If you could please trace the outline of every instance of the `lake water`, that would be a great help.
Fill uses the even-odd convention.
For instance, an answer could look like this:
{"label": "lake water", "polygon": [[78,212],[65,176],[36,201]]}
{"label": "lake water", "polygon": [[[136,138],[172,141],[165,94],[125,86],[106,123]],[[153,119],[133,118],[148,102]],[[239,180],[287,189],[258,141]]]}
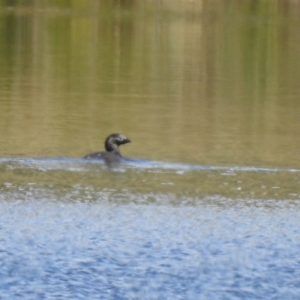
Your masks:
{"label": "lake water", "polygon": [[[144,1],[31,1],[6,4],[0,8],[0,227],[0,299],[299,299],[300,291],[300,155],[300,46],[299,25],[300,3],[296,1]],[[133,141],[121,147],[121,152],[131,160],[114,169],[109,169],[101,162],[86,161],[81,158],[89,152],[102,150],[105,137],[112,132],[121,132]]]}

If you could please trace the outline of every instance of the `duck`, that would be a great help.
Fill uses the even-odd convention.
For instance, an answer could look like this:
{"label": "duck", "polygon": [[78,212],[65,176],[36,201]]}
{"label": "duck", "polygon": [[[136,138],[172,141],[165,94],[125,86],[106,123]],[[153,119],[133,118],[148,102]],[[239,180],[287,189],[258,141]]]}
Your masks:
{"label": "duck", "polygon": [[126,137],[125,135],[117,133],[114,133],[109,135],[106,139],[104,144],[105,148],[106,151],[100,152],[95,152],[88,154],[83,157],[83,159],[94,160],[104,160],[107,166],[111,166],[118,165],[122,160],[124,158],[120,152],[119,147],[120,146],[129,143],[131,143],[131,140]]}

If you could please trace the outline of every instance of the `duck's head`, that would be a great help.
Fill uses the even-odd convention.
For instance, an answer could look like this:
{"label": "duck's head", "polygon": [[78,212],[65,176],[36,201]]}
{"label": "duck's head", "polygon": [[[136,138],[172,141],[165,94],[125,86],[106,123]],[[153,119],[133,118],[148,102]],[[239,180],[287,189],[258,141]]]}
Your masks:
{"label": "duck's head", "polygon": [[119,146],[124,144],[129,143],[132,141],[130,140],[123,135],[115,133],[108,136],[105,141],[105,150],[109,152],[117,150]]}

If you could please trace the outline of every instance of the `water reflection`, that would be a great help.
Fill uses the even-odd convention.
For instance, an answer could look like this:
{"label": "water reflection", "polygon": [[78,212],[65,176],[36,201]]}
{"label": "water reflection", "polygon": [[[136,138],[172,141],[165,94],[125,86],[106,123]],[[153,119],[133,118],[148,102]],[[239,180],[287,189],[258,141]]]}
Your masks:
{"label": "water reflection", "polygon": [[[118,299],[132,298],[165,299],[196,299],[200,292],[204,299],[233,297],[244,298],[262,298],[275,297],[296,299],[300,288],[294,281],[298,268],[295,262],[299,248],[299,216],[295,209],[299,211],[299,203],[293,201],[291,208],[287,202],[269,202],[269,208],[257,206],[250,202],[248,207],[243,205],[243,209],[214,207],[212,200],[210,206],[188,207],[153,206],[97,204],[56,201],[37,199],[22,201],[0,201],[1,223],[0,255],[2,259],[0,288],[2,297],[6,299],[16,298],[29,299],[36,298],[91,299],[95,298]],[[278,282],[290,287],[283,290]]]}
{"label": "water reflection", "polygon": [[[60,1],[6,1],[0,7],[0,158],[0,294],[3,299],[197,299],[274,299],[297,299],[299,294],[298,273],[299,234],[300,130],[299,1],[181,1]],[[88,162],[78,159],[86,153],[103,149],[103,141],[110,132],[125,132],[134,142],[122,152],[129,160],[119,168],[109,169],[101,162]]]}
{"label": "water reflection", "polygon": [[[0,215],[0,254],[2,262],[0,288],[2,297],[6,299],[15,298],[30,299],[34,296],[45,298],[81,299],[102,297],[110,299],[141,298],[146,293],[148,298],[195,299],[200,291],[207,299],[216,294],[223,298],[232,296],[261,298],[278,295],[284,298],[299,293],[298,285],[294,285],[294,275],[298,268],[295,258],[299,250],[299,219],[300,197],[299,190],[300,170],[290,169],[231,168],[177,164],[132,160],[118,169],[108,169],[104,163],[73,159],[0,159]],[[278,280],[291,288],[284,290],[279,287]]]}
{"label": "water reflection", "polygon": [[37,195],[42,192],[47,197],[70,199],[67,201],[87,201],[85,193],[89,194],[89,202],[99,202],[98,196],[102,195],[109,202],[126,204],[127,203],[169,205],[202,205],[206,198],[218,196],[225,199],[229,205],[233,199],[254,199],[291,200],[300,198],[299,188],[300,170],[296,169],[280,169],[245,167],[225,167],[196,165],[174,164],[160,162],[140,160],[130,160],[116,168],[108,168],[103,162],[59,158],[61,159],[3,159],[0,163],[0,177],[3,183],[2,191],[13,193],[20,188],[27,193]]}
{"label": "water reflection", "polygon": [[126,151],[128,156],[157,160],[211,165],[218,164],[281,167],[300,167],[298,152],[300,144],[298,133],[300,129],[298,97],[299,67],[298,31],[297,2],[286,1],[258,2],[254,5],[251,1],[227,1],[218,6],[210,1],[175,2],[171,6],[165,1],[150,2],[146,1],[128,2],[119,1],[93,2],[62,1],[55,4],[44,2],[28,2],[26,6],[20,4],[1,9],[1,45],[0,49],[1,103],[0,131],[4,143],[1,150],[2,156],[48,157],[59,156],[81,157],[88,152],[102,148],[102,140],[111,132],[127,132],[137,145]]}

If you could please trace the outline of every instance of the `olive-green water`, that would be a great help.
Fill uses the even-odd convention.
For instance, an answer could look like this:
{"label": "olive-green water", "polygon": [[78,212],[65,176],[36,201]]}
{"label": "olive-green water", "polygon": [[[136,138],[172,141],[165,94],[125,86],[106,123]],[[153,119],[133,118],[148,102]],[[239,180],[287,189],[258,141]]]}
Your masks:
{"label": "olive-green water", "polygon": [[[0,1],[0,291],[1,299],[298,299],[300,221],[300,1],[202,0],[116,0]],[[105,136],[115,132],[124,133],[133,142],[120,147],[122,154],[133,160],[117,169],[109,170],[101,163],[87,162],[81,159],[86,153],[103,150]]]}
{"label": "olive-green water", "polygon": [[284,1],[177,1],[158,1],[28,1],[9,6],[2,5],[0,12],[0,117],[1,157],[80,157],[89,152],[102,149],[104,138],[111,132],[121,132],[132,139],[133,143],[123,148],[123,155],[163,161],[197,164],[283,167],[300,168],[300,38],[298,30],[300,23],[300,8],[298,2]]}

